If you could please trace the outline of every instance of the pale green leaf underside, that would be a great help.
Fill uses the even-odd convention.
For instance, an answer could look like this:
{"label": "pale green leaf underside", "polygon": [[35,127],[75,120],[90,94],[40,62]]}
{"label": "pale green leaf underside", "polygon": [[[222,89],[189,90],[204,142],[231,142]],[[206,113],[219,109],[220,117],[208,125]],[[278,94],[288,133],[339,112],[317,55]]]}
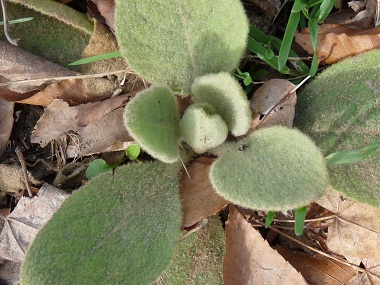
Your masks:
{"label": "pale green leaf underside", "polygon": [[222,71],[231,72],[237,67],[245,49],[248,30],[248,22],[240,0],[217,0],[213,1],[193,0],[175,1],[153,0],[116,1],[116,32],[122,53],[126,58],[131,67],[143,77],[149,81],[156,83],[167,84],[173,88],[188,91],[193,80],[198,76],[209,73],[216,73]]}
{"label": "pale green leaf underside", "polygon": [[[380,85],[379,81],[380,73],[380,51],[376,50],[347,59],[327,69],[307,86],[298,97],[295,121],[295,125],[314,139],[325,155],[337,152],[361,148],[379,140],[380,134]],[[362,161],[351,164],[330,165],[329,168],[332,186],[337,190],[356,200],[376,206],[380,206],[380,152],[376,151]]]}
{"label": "pale green leaf underside", "polygon": [[179,130],[179,122],[177,101],[174,94],[168,87],[160,85],[155,85],[150,88],[140,92],[127,104],[124,114],[124,123],[129,133],[143,149],[155,158],[167,163],[171,163],[178,160],[178,145],[180,137]]}
{"label": "pale green leaf underside", "polygon": [[236,143],[227,144],[217,148],[215,152],[220,157],[211,165],[210,178],[212,183],[217,192],[231,202],[248,208],[273,211],[293,209],[307,204],[324,194],[327,186],[328,177],[324,158],[322,154],[309,137],[296,130],[288,129],[284,127],[272,127],[258,130],[246,138]]}
{"label": "pale green leaf underside", "polygon": [[185,142],[189,144],[195,152],[202,153],[221,144],[226,140],[228,133],[227,125],[219,115],[214,113],[214,109],[210,105],[203,103],[191,105],[185,112],[180,122],[180,128],[181,136]]}
{"label": "pale green leaf underside", "polygon": [[210,104],[223,119],[226,123],[231,133],[235,136],[240,136],[245,134],[248,130],[251,124],[251,112],[248,100],[244,91],[240,85],[229,73],[222,72],[217,74],[209,74],[196,78],[191,87],[192,95],[197,102],[204,102]]}
{"label": "pale green leaf underside", "polygon": [[153,163],[135,164],[117,168],[114,174],[108,173],[101,174],[92,180],[88,184],[68,198],[62,206],[48,223],[39,233],[29,250],[22,268],[21,279],[21,284],[35,285],[100,284],[106,285],[123,284],[151,284],[168,265],[174,254],[178,241],[178,231],[181,221],[181,209],[178,194],[178,164]]}

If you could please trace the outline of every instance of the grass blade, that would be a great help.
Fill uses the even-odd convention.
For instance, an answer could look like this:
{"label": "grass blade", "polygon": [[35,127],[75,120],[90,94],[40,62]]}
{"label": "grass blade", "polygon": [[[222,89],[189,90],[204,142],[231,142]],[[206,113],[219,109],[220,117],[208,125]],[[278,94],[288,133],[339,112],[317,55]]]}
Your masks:
{"label": "grass blade", "polygon": [[365,159],[366,158],[380,147],[380,140],[379,142],[375,142],[361,149],[348,150],[344,151],[337,152],[330,154],[325,158],[326,160],[326,164],[328,165],[345,164],[358,162]]}
{"label": "grass blade", "polygon": [[275,212],[273,211],[268,211],[267,216],[265,222],[265,227],[268,228],[272,223],[275,216]]}
{"label": "grass blade", "polygon": [[[27,18],[23,18],[14,20],[10,20],[9,23],[10,24],[14,24],[21,23],[33,20],[33,17],[25,17]],[[0,25],[4,25],[4,22],[2,21],[0,21]]]}
{"label": "grass blade", "polygon": [[295,233],[297,236],[302,235],[304,226],[305,216],[306,218],[307,207],[305,206],[295,210]]}
{"label": "grass blade", "polygon": [[115,52],[107,53],[94,56],[78,60],[67,65],[71,66],[78,65],[80,65],[95,62],[101,60],[113,58],[121,56],[120,50]]}
{"label": "grass blade", "polygon": [[292,12],[289,18],[289,19],[284,36],[279,52],[278,67],[279,70],[282,70],[286,65],[286,64],[289,54],[290,49],[293,39],[295,33],[300,19],[300,12],[294,13]]}

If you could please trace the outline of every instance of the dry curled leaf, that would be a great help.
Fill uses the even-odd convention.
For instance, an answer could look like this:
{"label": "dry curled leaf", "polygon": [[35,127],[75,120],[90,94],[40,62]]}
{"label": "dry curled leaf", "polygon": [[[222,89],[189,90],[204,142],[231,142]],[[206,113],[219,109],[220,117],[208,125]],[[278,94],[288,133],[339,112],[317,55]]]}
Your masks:
{"label": "dry curled leaf", "polygon": [[[0,41],[0,50],[4,51],[0,56],[0,64],[2,68],[0,71],[0,97],[9,101],[14,101],[27,104],[47,106],[56,99],[61,99],[71,104],[77,104],[89,102],[94,100],[112,95],[113,86],[109,87],[110,83],[105,84],[102,78],[77,79],[75,78],[58,81],[53,79],[65,76],[74,76],[79,74],[45,59],[32,54],[10,44]],[[34,80],[30,82],[11,82],[15,81],[22,81],[25,80]]]}
{"label": "dry curled leaf", "polygon": [[311,255],[298,251],[291,250],[278,245],[274,247],[294,268],[300,272],[309,284],[339,285],[345,284],[355,276],[356,276],[356,271],[351,267],[328,258],[322,255],[318,254]]}
{"label": "dry curled leaf", "polygon": [[214,159],[205,157],[194,159],[187,167],[190,177],[188,177],[186,173],[183,172],[181,177],[180,184],[181,184],[180,193],[183,215],[182,227],[188,227],[198,222],[204,218],[214,215],[227,205],[228,201],[227,201],[215,192],[209,179],[209,172],[210,166]]}
{"label": "dry curled leaf", "polygon": [[249,222],[248,223],[235,207],[231,206],[228,220],[226,223],[226,253],[223,268],[224,285],[268,284],[276,284],[280,285],[287,284],[307,285],[307,283],[300,273],[295,270],[279,253],[270,247],[268,243],[264,240],[259,232],[255,230]]}
{"label": "dry curled leaf", "polygon": [[380,240],[380,209],[348,199],[339,192],[329,188],[325,195],[320,199],[316,201],[318,204],[336,214],[334,221],[328,228],[327,245],[330,250],[346,257],[348,261],[358,265],[365,258],[371,258],[380,261],[380,252],[379,248]]}
{"label": "dry curled leaf", "polygon": [[[362,30],[352,29],[344,25],[324,24],[319,27],[317,46],[317,55],[323,63],[330,64],[334,63],[344,58],[377,48],[380,46],[380,27],[372,28],[374,29]],[[313,54],[313,51],[310,34],[307,28],[295,35],[295,41],[310,54]]]}
{"label": "dry curled leaf", "polygon": [[251,106],[253,120],[251,126],[250,131],[258,128],[278,125],[282,125],[288,127],[292,127],[294,118],[296,101],[297,99],[296,92],[290,93],[295,86],[290,81],[282,79],[271,79],[263,84],[254,94],[251,100],[250,106]]}
{"label": "dry curled leaf", "polygon": [[111,30],[115,31],[114,15],[115,13],[115,1],[113,0],[90,0],[91,3],[95,4],[100,14],[105,20],[105,21],[110,28]]}
{"label": "dry curled leaf", "polygon": [[14,119],[13,120],[14,103],[5,100],[0,98],[0,159],[2,155],[8,144],[10,136],[12,131]]}
{"label": "dry curled leaf", "polygon": [[44,184],[41,188],[36,196],[32,198],[26,197],[22,197],[19,201],[16,207],[6,218],[4,227],[0,235],[0,256],[7,259],[19,262],[24,261],[25,253],[29,245],[33,240],[37,233],[51,217],[56,210],[60,207],[63,202],[69,195],[63,191],[47,184]]}

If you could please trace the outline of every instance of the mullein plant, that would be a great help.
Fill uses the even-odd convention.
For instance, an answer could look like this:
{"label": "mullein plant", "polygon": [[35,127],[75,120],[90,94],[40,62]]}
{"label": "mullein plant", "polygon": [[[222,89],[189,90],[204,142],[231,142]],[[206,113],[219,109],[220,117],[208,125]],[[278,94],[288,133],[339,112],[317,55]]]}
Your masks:
{"label": "mullein plant", "polygon": [[[243,89],[230,73],[237,68],[246,47],[249,25],[240,0],[217,0],[213,1],[191,0],[180,1],[146,0],[117,0],[116,5],[116,33],[122,54],[133,69],[153,85],[136,95],[126,106],[124,116],[125,127],[142,149],[156,159],[156,162],[132,163],[118,167],[112,172],[99,174],[69,198],[40,232],[28,251],[21,275],[21,284],[127,284],[151,284],[170,263],[175,253],[181,218],[181,208],[178,194],[181,160],[187,162],[191,161],[191,154],[208,152],[218,156],[210,170],[209,177],[216,192],[235,204],[250,208],[269,211],[288,210],[302,207],[324,194],[328,183],[328,176],[324,157],[311,139],[299,131],[282,127],[273,127],[259,130],[247,135],[251,121],[251,110]],[[193,102],[180,119],[177,96],[190,96]],[[226,142],[229,133],[236,141]],[[183,148],[193,149],[186,152]]]}

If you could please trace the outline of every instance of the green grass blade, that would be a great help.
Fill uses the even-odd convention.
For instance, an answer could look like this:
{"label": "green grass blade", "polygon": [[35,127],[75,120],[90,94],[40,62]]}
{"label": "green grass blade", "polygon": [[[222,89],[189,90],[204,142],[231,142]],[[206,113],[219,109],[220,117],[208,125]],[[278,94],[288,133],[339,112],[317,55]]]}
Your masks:
{"label": "green grass blade", "polygon": [[315,53],[317,48],[318,30],[318,21],[313,19],[311,19],[310,21],[309,19],[308,26],[311,38],[313,49]]}
{"label": "green grass blade", "polygon": [[307,209],[307,207],[305,206],[295,210],[295,234],[299,236],[300,235],[302,235],[304,227],[304,223],[306,215]]}
{"label": "green grass blade", "polygon": [[336,0],[324,0],[321,5],[319,11],[319,13],[317,13],[317,19],[319,23],[320,23],[324,22],[327,17],[330,13],[336,2]]}
{"label": "green grass blade", "polygon": [[283,74],[289,74],[289,70],[287,66],[286,66],[281,70],[279,70],[278,65],[278,59],[277,57],[267,58],[266,55],[267,49],[264,47],[257,41],[251,37],[248,37],[248,44],[247,46],[250,51],[256,54],[259,58],[265,62],[270,66],[276,70],[277,70]]}
{"label": "green grass blade", "polygon": [[[272,37],[267,35],[260,30],[253,26],[251,26],[249,34],[249,36],[260,43],[265,44],[269,44],[267,43],[271,42],[274,49],[278,51],[280,49],[282,41],[278,38],[276,37]],[[300,75],[310,74],[309,73],[310,69],[307,64],[306,64],[301,60],[289,60],[289,61],[294,67]],[[294,58],[298,58],[299,56],[292,50],[289,51],[289,56]],[[277,69],[277,63],[276,66],[271,66],[276,69]],[[252,52],[257,53],[255,52],[251,50]],[[287,74],[289,73],[284,73]]]}
{"label": "green grass blade", "polygon": [[275,212],[273,211],[268,211],[267,216],[265,222],[265,227],[268,228],[272,223],[275,216]]}
{"label": "green grass blade", "polygon": [[310,6],[310,4],[308,0],[296,0],[293,5],[291,12],[292,13],[299,13],[303,9],[309,6]]}
{"label": "green grass blade", "polygon": [[361,149],[348,150],[344,151],[336,152],[329,155],[325,158],[326,160],[326,164],[328,165],[345,164],[358,162],[365,159],[366,158],[371,154],[375,152],[380,146],[380,140],[379,142],[375,142]]}
{"label": "green grass blade", "polygon": [[[10,24],[14,24],[21,23],[33,20],[33,17],[25,17],[27,18],[23,18],[14,20],[10,20],[9,23]],[[0,25],[4,25],[4,22],[2,21],[0,21]]]}
{"label": "green grass blade", "polygon": [[107,53],[94,56],[78,60],[67,65],[71,66],[78,65],[80,65],[95,62],[101,60],[113,58],[122,56],[120,51],[116,51],[116,52]]}
{"label": "green grass blade", "polygon": [[294,13],[292,12],[289,18],[289,19],[284,36],[279,52],[278,67],[279,70],[282,70],[286,65],[286,64],[289,54],[290,49],[293,39],[295,33],[300,19],[300,12]]}

